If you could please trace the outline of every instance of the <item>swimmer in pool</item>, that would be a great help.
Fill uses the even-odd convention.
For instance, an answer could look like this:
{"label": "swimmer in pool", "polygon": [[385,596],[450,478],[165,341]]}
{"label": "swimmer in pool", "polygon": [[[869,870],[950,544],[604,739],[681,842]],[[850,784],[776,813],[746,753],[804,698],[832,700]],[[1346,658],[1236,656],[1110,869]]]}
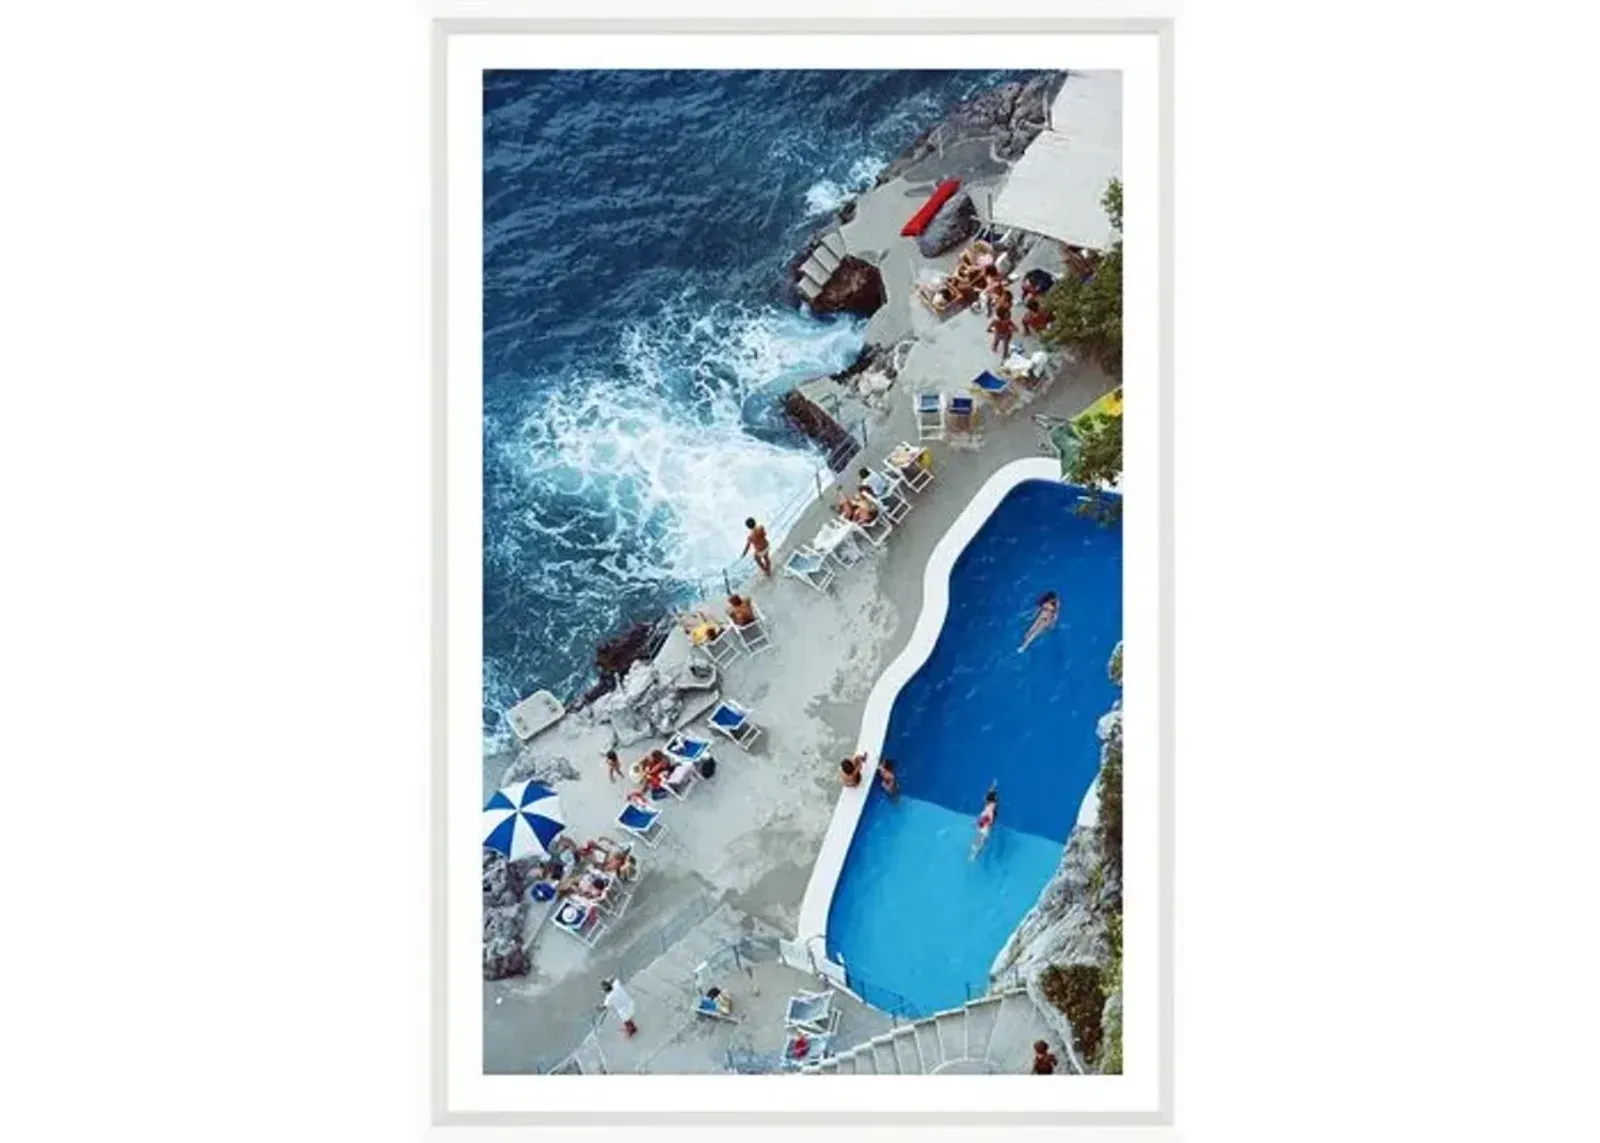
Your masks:
{"label": "swimmer in pool", "polygon": [[984,805],[977,820],[977,832],[968,859],[975,859],[986,843],[989,837],[997,816],[998,804],[996,785],[992,783],[985,797]]}
{"label": "swimmer in pool", "polygon": [[1021,644],[1018,649],[1019,653],[1026,650],[1035,639],[1054,626],[1059,616],[1060,605],[1058,597],[1054,591],[1048,591],[1038,600],[1036,615]]}

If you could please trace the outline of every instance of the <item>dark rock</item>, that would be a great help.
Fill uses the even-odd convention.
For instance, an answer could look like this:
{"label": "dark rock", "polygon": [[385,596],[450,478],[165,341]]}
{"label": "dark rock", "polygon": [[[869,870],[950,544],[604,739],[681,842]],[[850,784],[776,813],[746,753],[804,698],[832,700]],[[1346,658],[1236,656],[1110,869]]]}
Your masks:
{"label": "dark rock", "polygon": [[961,193],[954,196],[941,207],[917,241],[919,252],[925,257],[932,258],[944,253],[970,238],[978,230],[980,223],[975,205],[969,194]]}
{"label": "dark rock", "polygon": [[523,943],[523,934],[526,906],[519,902],[516,906],[501,908],[485,908],[484,913],[483,944],[483,974],[485,980],[497,980],[526,974],[529,966]]}
{"label": "dark rock", "polygon": [[856,214],[857,210],[857,198],[852,198],[836,212],[836,219],[841,225],[852,221]]}
{"label": "dark rock", "polygon": [[886,293],[882,277],[877,267],[852,255],[847,255],[815,298],[810,302],[812,312],[819,316],[840,313],[846,313],[865,318],[869,317],[886,303]]}
{"label": "dark rock", "polygon": [[482,894],[485,909],[514,907],[520,902],[525,888],[520,867],[510,862],[502,855],[486,848],[483,853]]}
{"label": "dark rock", "polygon": [[601,645],[596,650],[595,665],[603,678],[611,677],[614,686],[616,679],[624,675],[632,664],[648,656],[648,650],[656,624],[640,623]]}
{"label": "dark rock", "polygon": [[1012,82],[982,93],[953,107],[943,121],[921,134],[879,174],[876,185],[881,185],[903,174],[930,156],[977,139],[991,139],[994,157],[1008,163],[1015,161],[1045,126],[1048,105],[1059,91],[1067,76],[1063,71],[1037,75],[1024,82]]}
{"label": "dark rock", "polygon": [[840,446],[850,439],[850,434],[829,414],[797,390],[791,390],[784,396],[783,407],[785,415],[796,428],[809,438],[819,443],[830,456],[840,455],[844,450]]}

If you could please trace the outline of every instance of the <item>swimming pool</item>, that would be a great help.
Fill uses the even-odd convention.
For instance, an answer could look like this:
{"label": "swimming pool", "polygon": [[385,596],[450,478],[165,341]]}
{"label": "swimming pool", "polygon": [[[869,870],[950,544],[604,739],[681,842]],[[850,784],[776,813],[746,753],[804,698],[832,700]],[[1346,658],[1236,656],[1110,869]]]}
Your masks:
{"label": "swimming pool", "polygon": [[[895,695],[880,756],[894,759],[902,793],[896,802],[875,789],[866,796],[827,911],[826,954],[844,965],[850,987],[870,1003],[915,1015],[946,1009],[986,990],[989,966],[1055,869],[1099,762],[1095,724],[1117,698],[1106,664],[1121,634],[1121,530],[1076,513],[1082,490],[1055,480],[1027,479],[1011,487],[952,564],[944,623],[926,659]],[[1061,597],[1060,621],[1025,652],[1017,651],[1041,594],[1052,589]],[[999,787],[999,817],[993,836],[976,860],[967,859],[977,816],[991,781]]]}

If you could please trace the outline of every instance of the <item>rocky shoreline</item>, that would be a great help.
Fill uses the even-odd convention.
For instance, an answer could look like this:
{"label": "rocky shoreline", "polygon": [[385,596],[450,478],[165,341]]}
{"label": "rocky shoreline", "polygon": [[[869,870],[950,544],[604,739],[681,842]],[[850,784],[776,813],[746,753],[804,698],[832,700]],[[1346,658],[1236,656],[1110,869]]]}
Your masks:
{"label": "rocky shoreline", "polygon": [[[855,218],[862,199],[901,177],[932,183],[950,170],[970,168],[975,159],[999,175],[1018,159],[1045,126],[1048,108],[1066,78],[1066,72],[1051,72],[1004,84],[952,106],[941,120],[925,130],[884,168],[871,188],[858,193],[819,224],[786,268],[783,301],[794,308],[808,307],[815,317],[843,314],[869,318],[885,304],[885,288],[880,269],[865,259],[846,254],[818,295],[808,302],[798,290],[803,267],[827,236]],[[637,622],[596,649],[594,683],[568,703],[568,712],[583,710],[614,691],[633,664],[648,660],[659,647],[663,625],[670,625],[670,611]],[[903,355],[903,343],[867,343],[850,366],[830,376],[870,405],[893,382]],[[796,388],[779,398],[788,423],[831,455],[837,455],[848,433]],[[937,234],[933,245],[948,248],[964,240],[977,225],[975,208],[968,195],[958,193],[928,228]]]}

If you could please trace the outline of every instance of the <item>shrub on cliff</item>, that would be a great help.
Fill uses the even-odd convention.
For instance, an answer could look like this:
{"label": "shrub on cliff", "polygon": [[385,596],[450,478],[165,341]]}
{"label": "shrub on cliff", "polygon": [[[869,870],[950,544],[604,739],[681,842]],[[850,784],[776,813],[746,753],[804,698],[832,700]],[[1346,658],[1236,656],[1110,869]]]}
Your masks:
{"label": "shrub on cliff", "polygon": [[1122,359],[1122,188],[1119,180],[1112,180],[1101,200],[1117,234],[1109,249],[1101,256],[1086,281],[1073,274],[1064,275],[1044,296],[1044,304],[1052,315],[1052,321],[1042,334],[1046,343],[1078,350],[1099,365],[1112,377],[1120,380]]}
{"label": "shrub on cliff", "polygon": [[[1068,463],[1066,479],[1072,483],[1094,490],[1121,477],[1123,461],[1122,436],[1122,414],[1096,414],[1077,423],[1074,430],[1079,446]],[[1088,500],[1079,506],[1079,511],[1107,522],[1115,519],[1120,511],[1120,499],[1109,499],[1092,492]]]}
{"label": "shrub on cliff", "polygon": [[1102,1015],[1106,998],[1100,984],[1100,969],[1090,964],[1074,964],[1063,967],[1051,964],[1040,976],[1039,983],[1046,999],[1066,1016],[1076,1034],[1080,1051],[1086,1059],[1094,1059],[1098,1054],[1103,1036]]}

